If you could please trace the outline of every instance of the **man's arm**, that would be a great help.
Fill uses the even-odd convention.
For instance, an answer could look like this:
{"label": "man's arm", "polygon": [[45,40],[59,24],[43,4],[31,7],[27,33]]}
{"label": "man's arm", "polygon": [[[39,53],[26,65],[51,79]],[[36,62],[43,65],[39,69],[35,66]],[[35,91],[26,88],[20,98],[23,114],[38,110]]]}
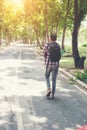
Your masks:
{"label": "man's arm", "polygon": [[48,45],[46,43],[44,46],[43,53],[45,59],[47,56],[48,49],[47,48]]}

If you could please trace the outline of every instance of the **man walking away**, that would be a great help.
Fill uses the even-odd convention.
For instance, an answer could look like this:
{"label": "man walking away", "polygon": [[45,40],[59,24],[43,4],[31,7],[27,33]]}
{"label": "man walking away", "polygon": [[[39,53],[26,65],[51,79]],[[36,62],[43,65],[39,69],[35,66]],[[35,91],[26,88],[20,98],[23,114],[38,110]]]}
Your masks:
{"label": "man walking away", "polygon": [[[50,42],[45,44],[43,52],[44,52],[44,57],[46,69],[45,76],[47,87],[46,97],[50,97],[50,94],[52,94],[52,99],[56,98],[55,97],[56,83],[57,75],[58,73],[59,63],[61,56],[60,46],[59,45],[56,41],[57,37],[56,33],[51,33],[50,38]],[[51,87],[50,80],[50,74],[52,74],[52,85]]]}

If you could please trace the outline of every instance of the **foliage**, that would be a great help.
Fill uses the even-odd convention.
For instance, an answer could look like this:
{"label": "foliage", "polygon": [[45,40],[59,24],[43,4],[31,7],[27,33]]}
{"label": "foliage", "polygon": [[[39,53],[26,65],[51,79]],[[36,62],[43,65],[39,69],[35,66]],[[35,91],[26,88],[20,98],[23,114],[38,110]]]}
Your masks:
{"label": "foliage", "polygon": [[74,75],[75,75],[76,79],[78,79],[86,83],[87,85],[87,70],[84,70],[84,72],[82,72],[79,70],[77,71],[76,71]]}
{"label": "foliage", "polygon": [[87,0],[79,0],[79,9],[78,16],[79,20],[78,18],[79,24],[79,28],[81,24],[81,22],[85,17],[87,13]]}
{"label": "foliage", "polygon": [[70,78],[69,81],[70,84],[75,84],[76,83],[76,79],[72,78]]}
{"label": "foliage", "polygon": [[[47,36],[49,39],[49,33],[52,31],[56,31],[58,34],[61,33],[65,25],[66,25],[67,29],[72,30],[73,24],[73,0],[71,1],[68,9],[67,11],[67,1],[65,0],[44,0],[20,0],[20,4],[19,2],[18,4],[16,0],[1,0],[0,3],[0,37],[2,37],[2,39],[6,39],[6,41],[10,41],[14,39],[19,39],[23,38],[23,36],[30,39],[33,39],[33,37],[44,43],[47,42],[44,40],[47,40]],[[86,13],[86,6],[82,6],[82,10],[85,11],[85,15]],[[79,7],[84,4],[85,4],[85,0],[84,0],[83,4],[81,2],[81,5],[79,3]],[[67,18],[66,16],[67,13]],[[68,14],[67,12],[68,10]],[[79,1],[80,3],[80,0]]]}
{"label": "foliage", "polygon": [[87,43],[82,45],[83,47],[87,47]]}
{"label": "foliage", "polygon": [[[74,67],[73,57],[69,57],[72,55],[72,47],[69,45],[64,46],[66,47],[66,50],[62,56],[60,63],[60,66],[64,68],[71,69],[71,70],[75,68]],[[82,47],[84,46],[80,45],[79,48],[80,55],[83,56],[85,55],[86,57],[85,64],[84,65],[86,70],[87,68],[87,47]]]}

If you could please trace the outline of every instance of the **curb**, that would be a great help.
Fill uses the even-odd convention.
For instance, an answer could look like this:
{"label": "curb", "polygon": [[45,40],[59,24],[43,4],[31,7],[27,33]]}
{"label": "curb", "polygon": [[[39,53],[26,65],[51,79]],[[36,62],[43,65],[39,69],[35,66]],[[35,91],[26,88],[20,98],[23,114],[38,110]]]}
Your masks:
{"label": "curb", "polygon": [[[59,71],[66,75],[67,76],[73,79],[81,86],[85,89],[87,89],[87,84],[85,84],[85,83],[81,81],[76,79],[74,76],[67,72],[63,69],[60,67],[59,66]],[[41,52],[39,52],[37,53],[41,56],[43,56]]]}
{"label": "curb", "polygon": [[75,79],[77,83],[83,87],[83,88],[87,89],[87,84],[86,84],[79,80],[76,80],[76,79],[74,76],[64,70],[65,69],[59,68],[60,72],[61,72],[67,76],[74,79],[74,81]]}

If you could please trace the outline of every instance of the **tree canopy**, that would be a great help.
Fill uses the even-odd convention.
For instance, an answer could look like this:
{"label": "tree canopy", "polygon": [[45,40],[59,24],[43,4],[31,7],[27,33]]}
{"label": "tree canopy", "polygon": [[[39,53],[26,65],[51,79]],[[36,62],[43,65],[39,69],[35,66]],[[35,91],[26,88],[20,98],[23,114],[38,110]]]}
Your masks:
{"label": "tree canopy", "polygon": [[[73,14],[74,6],[74,0],[70,1],[70,0],[48,0],[1,0],[0,3],[0,43],[1,45],[1,40],[4,39],[8,42],[5,43],[9,44],[10,41],[13,40],[23,39],[26,43],[29,38],[31,40],[29,41],[36,40],[38,45],[41,47],[43,44],[45,42],[49,40],[49,33],[53,31],[54,31],[58,34],[63,34],[64,32],[64,28],[72,31],[73,27],[73,22],[74,12]],[[82,0],[78,0],[79,4],[79,13],[78,11],[79,22],[78,26],[80,27],[81,22],[84,18],[87,13],[87,4],[86,0],[80,1]],[[64,36],[63,37],[64,39]]]}

